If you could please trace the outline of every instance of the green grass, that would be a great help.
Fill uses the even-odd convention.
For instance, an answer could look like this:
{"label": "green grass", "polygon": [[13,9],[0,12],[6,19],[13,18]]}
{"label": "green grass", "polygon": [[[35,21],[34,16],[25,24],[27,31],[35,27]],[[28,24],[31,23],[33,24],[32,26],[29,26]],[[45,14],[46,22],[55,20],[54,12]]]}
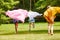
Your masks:
{"label": "green grass", "polygon": [[0,27],[0,40],[60,40],[60,22],[55,22],[54,27],[54,35],[52,35],[52,36],[47,34],[47,23],[35,23],[35,28],[32,27],[30,33],[29,31],[29,27],[28,23],[23,23],[25,24],[19,23],[18,30],[18,34],[15,34],[14,24],[2,24]]}

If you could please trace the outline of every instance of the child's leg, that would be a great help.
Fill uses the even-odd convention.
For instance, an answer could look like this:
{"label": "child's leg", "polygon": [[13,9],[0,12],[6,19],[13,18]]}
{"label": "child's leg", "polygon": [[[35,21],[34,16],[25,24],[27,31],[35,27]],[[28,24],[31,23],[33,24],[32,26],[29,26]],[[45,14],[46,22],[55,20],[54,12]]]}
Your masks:
{"label": "child's leg", "polygon": [[35,23],[33,21],[32,24],[33,28],[35,28]]}
{"label": "child's leg", "polygon": [[31,23],[29,23],[29,32],[31,29]]}
{"label": "child's leg", "polygon": [[18,23],[16,21],[15,26],[15,30],[17,34]]}
{"label": "child's leg", "polygon": [[52,33],[51,32],[50,27],[50,23],[48,23],[48,34]]}
{"label": "child's leg", "polygon": [[35,23],[33,23],[33,28],[35,28]]}
{"label": "child's leg", "polygon": [[52,23],[51,17],[45,16],[44,16],[46,20],[48,23]]}
{"label": "child's leg", "polygon": [[51,24],[51,35],[53,35],[53,24]]}
{"label": "child's leg", "polygon": [[51,29],[51,35],[53,35],[53,29],[54,19],[56,18],[52,17],[51,20],[52,18]]}
{"label": "child's leg", "polygon": [[51,31],[49,31],[52,36],[53,34],[53,28],[54,18],[52,17],[50,18],[52,22],[49,23],[49,27],[50,29],[49,30]]}
{"label": "child's leg", "polygon": [[49,20],[47,16],[44,16],[44,18],[45,18],[48,23],[49,21]]}
{"label": "child's leg", "polygon": [[46,16],[45,15],[45,20],[46,18],[47,22],[49,22],[48,27],[48,33],[54,34],[53,33],[53,25],[55,17],[50,17],[50,18]]}

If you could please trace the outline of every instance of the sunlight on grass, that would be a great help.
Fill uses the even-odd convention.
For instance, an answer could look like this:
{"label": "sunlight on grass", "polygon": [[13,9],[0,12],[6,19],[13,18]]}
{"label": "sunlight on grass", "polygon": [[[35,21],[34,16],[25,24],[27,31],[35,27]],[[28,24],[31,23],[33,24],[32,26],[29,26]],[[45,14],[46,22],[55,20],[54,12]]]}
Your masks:
{"label": "sunlight on grass", "polygon": [[54,35],[52,35],[52,36],[47,34],[47,23],[35,23],[35,28],[32,27],[30,33],[29,31],[29,27],[28,23],[23,23],[25,24],[19,23],[18,30],[18,34],[15,33],[14,24],[2,24],[0,27],[0,40],[60,40],[60,35],[59,37],[60,33],[60,22],[55,22],[54,27]]}

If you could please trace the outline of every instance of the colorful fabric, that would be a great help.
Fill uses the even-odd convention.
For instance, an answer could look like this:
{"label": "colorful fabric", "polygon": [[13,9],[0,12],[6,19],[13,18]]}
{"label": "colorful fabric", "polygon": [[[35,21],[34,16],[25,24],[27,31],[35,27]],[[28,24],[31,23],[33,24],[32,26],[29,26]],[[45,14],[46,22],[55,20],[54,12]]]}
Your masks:
{"label": "colorful fabric", "polygon": [[30,11],[28,12],[29,22],[35,22],[35,21],[34,17],[43,15],[41,14],[40,14],[37,12]]}
{"label": "colorful fabric", "polygon": [[43,15],[37,12],[29,11],[28,13],[28,17],[33,17],[40,16]]}
{"label": "colorful fabric", "polygon": [[17,10],[7,11],[6,14],[7,15],[11,18],[14,19],[19,20],[24,23],[25,18],[27,17],[28,11],[27,10],[19,9]]}
{"label": "colorful fabric", "polygon": [[55,18],[56,18],[55,14],[58,13],[60,13],[60,7],[52,7],[48,8],[44,13],[44,15],[45,19],[50,23],[53,23]]}

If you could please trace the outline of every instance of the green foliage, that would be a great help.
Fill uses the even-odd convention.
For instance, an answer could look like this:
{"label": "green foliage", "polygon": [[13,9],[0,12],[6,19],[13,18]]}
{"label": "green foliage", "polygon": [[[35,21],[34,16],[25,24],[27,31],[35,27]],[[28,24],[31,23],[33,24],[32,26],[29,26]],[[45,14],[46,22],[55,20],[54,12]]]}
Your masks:
{"label": "green foliage", "polygon": [[19,1],[9,0],[0,0],[1,4],[0,8],[2,8],[5,12],[5,10],[12,9],[15,5],[19,3]]}
{"label": "green foliage", "polygon": [[39,0],[35,3],[36,9],[41,10],[39,9],[44,9],[45,7],[49,5],[54,6],[60,6],[59,3],[60,5],[60,0]]}
{"label": "green foliage", "polygon": [[0,0],[0,16],[1,14],[0,20],[1,18],[0,23],[5,22],[5,20],[10,19],[7,17],[6,16],[4,13],[8,10],[13,9],[13,7],[15,7],[19,2],[20,1],[10,0]]}
{"label": "green foliage", "polygon": [[[7,17],[6,16],[4,13],[8,10],[12,10],[15,6],[16,7],[23,9],[29,10],[30,8],[30,0],[0,0],[0,20],[1,18],[0,23],[3,22],[7,21],[7,20],[11,18]],[[60,6],[60,0],[31,0],[31,10],[33,11],[37,11],[43,13],[45,11],[47,6],[49,5],[54,6]],[[56,17],[59,18],[60,16]],[[41,21],[43,19],[44,20],[42,17]],[[34,3],[34,1],[35,1],[35,2]]]}

